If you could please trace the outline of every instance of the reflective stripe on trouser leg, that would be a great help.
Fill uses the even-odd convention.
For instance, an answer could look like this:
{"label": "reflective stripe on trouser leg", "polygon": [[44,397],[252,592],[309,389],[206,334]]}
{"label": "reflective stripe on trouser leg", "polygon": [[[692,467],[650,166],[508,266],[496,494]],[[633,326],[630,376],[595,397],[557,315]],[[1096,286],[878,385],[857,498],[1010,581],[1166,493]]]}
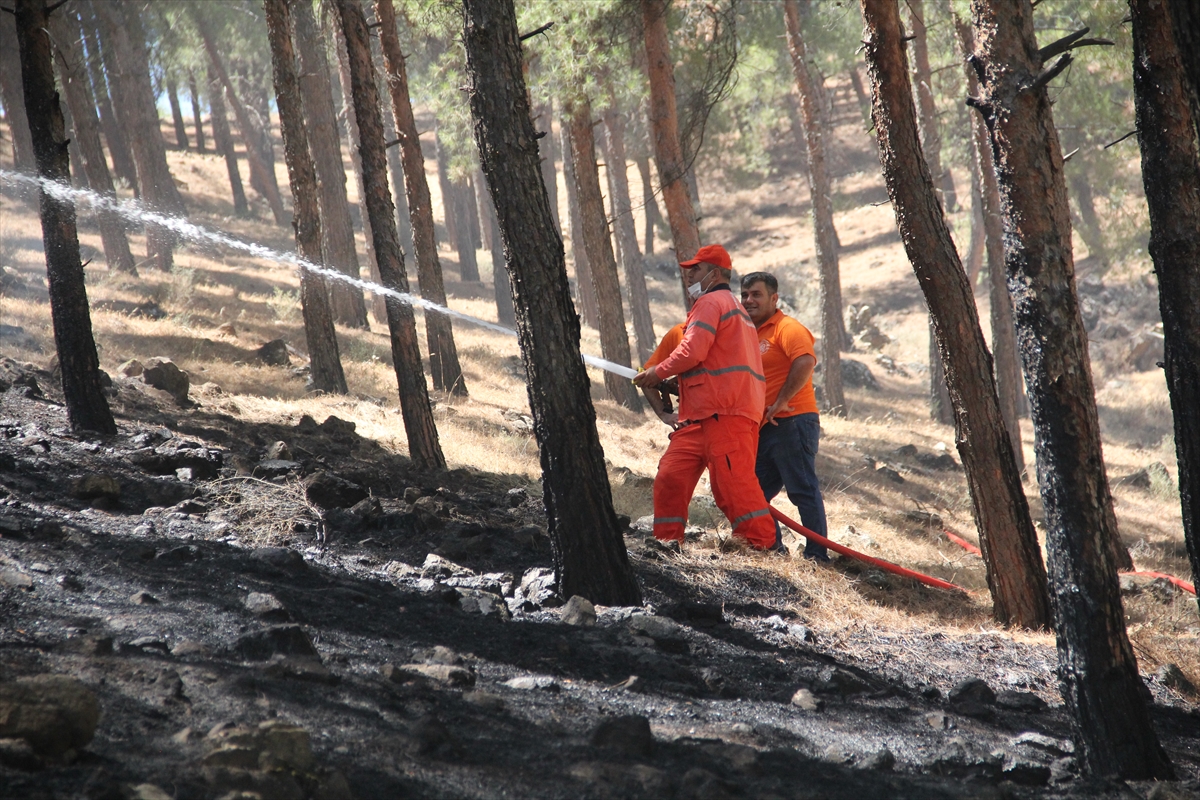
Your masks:
{"label": "reflective stripe on trouser leg", "polygon": [[654,534],[656,538],[664,540],[683,540],[689,504],[696,485],[706,466],[702,433],[699,425],[690,425],[672,433],[670,443],[660,460],[659,468],[653,485]]}
{"label": "reflective stripe on trouser leg", "polygon": [[704,432],[705,453],[715,502],[732,524],[734,533],[759,549],[773,547],[777,540],[776,529],[755,473],[755,464],[758,441],[758,424],[749,418],[737,416],[724,416],[701,421],[699,426]]}

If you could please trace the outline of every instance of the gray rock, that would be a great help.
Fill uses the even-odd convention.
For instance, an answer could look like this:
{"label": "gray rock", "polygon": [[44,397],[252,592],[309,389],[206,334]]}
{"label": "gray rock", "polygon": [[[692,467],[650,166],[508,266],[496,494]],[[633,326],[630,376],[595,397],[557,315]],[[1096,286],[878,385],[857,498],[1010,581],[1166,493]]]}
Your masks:
{"label": "gray rock", "polygon": [[712,772],[696,767],[687,771],[681,779],[679,789],[675,796],[680,800],[723,800],[736,797],[742,794],[739,788],[734,784],[721,778]]}
{"label": "gray rock", "polygon": [[489,711],[502,711],[506,706],[505,701],[499,696],[476,690],[464,692],[461,699],[479,708]]}
{"label": "gray rock", "polygon": [[594,746],[615,750],[626,756],[635,758],[649,756],[653,753],[655,743],[648,718],[638,715],[625,715],[606,719],[593,731],[590,743]]}
{"label": "gray rock", "polygon": [[153,636],[144,636],[133,639],[122,647],[125,649],[139,651],[154,651],[163,654],[167,654],[170,650],[169,645],[161,639]]}
{"label": "gray rock", "polygon": [[960,704],[971,701],[983,704],[994,704],[996,700],[996,695],[986,682],[977,678],[972,678],[961,682],[952,689],[947,700],[953,705]]}
{"label": "gray rock", "polygon": [[1000,775],[1003,765],[1003,756],[982,751],[972,743],[959,737],[948,741],[921,764],[924,769],[935,774],[958,778],[995,780]]}
{"label": "gray rock", "polygon": [[880,387],[872,372],[866,365],[852,359],[841,359],[841,369],[843,382],[848,386],[878,391]]}
{"label": "gray rock", "polygon": [[627,626],[632,633],[644,635],[656,640],[677,638],[681,635],[683,630],[679,624],[667,618],[651,614],[637,613],[630,616],[627,622]]}
{"label": "gray rock", "polygon": [[421,568],[422,577],[433,578],[469,577],[475,575],[474,571],[467,568],[436,554],[431,553],[426,556]]}
{"label": "gray rock", "polygon": [[82,748],[92,740],[100,714],[100,707],[93,692],[78,681],[64,676],[44,675],[0,684],[0,739],[24,739],[37,755],[60,756],[69,750]]}
{"label": "gray rock", "polygon": [[0,569],[0,587],[29,591],[33,591],[34,585],[32,578],[27,574],[14,569]]}
{"label": "gray rock", "polygon": [[1011,746],[1021,748],[1055,757],[1060,757],[1074,753],[1074,744],[1069,740],[1061,740],[1033,731],[1023,733],[1011,740]]}
{"label": "gray rock", "polygon": [[548,676],[523,676],[504,681],[502,685],[512,689],[528,691],[531,690],[539,690],[556,691],[560,688],[556,680]]}
{"label": "gray rock", "polygon": [[565,624],[574,626],[591,627],[596,624],[597,616],[594,605],[585,598],[577,595],[571,597],[562,609],[560,619]]}
{"label": "gray rock", "polygon": [[1077,765],[1074,757],[1063,757],[1052,762],[1050,766],[1050,782],[1053,784],[1059,784],[1074,780],[1078,776]]}
{"label": "gray rock", "polygon": [[276,655],[312,658],[319,659],[319,654],[306,632],[298,624],[275,626],[246,634],[238,638],[233,646],[233,651],[247,661],[266,661]]}
{"label": "gray rock", "polygon": [[470,687],[475,685],[476,679],[475,673],[467,667],[441,664],[422,664],[414,663],[403,665],[390,672],[385,671],[385,677],[395,682],[403,682],[402,678],[395,673],[399,672],[422,677],[439,684],[455,687]]}
{"label": "gray rock", "polygon": [[833,693],[843,695],[849,695],[869,691],[871,687],[861,678],[848,670],[834,667],[830,667],[821,671],[819,679],[813,684],[813,691],[819,693]]}
{"label": "gray rock", "polygon": [[368,492],[365,488],[325,471],[320,471],[304,479],[306,498],[314,504],[324,509],[337,508],[349,508],[368,496]]}
{"label": "gray rock", "polygon": [[142,363],[136,359],[131,359],[122,363],[117,367],[117,371],[121,376],[129,378],[138,377],[143,373],[144,367]]}
{"label": "gray rock", "polygon": [[436,717],[432,715],[425,715],[417,720],[410,729],[411,750],[416,754],[442,757],[451,755],[456,750],[456,743],[449,729]]}
{"label": "gray rock", "polygon": [[897,760],[891,750],[885,747],[863,758],[857,765],[859,768],[878,771],[892,771]]}
{"label": "gray rock", "polygon": [[291,461],[293,457],[291,449],[287,443],[282,441],[277,441],[268,446],[264,454],[264,459]]}
{"label": "gray rock", "polygon": [[265,620],[271,621],[286,622],[290,620],[290,614],[284,605],[274,595],[267,593],[252,592],[244,600],[245,607],[253,614]]}
{"label": "gray rock", "polygon": [[809,712],[815,712],[821,709],[823,702],[814,696],[812,692],[806,688],[799,688],[793,695],[791,699],[791,705],[795,706]]}
{"label": "gray rock", "polygon": [[924,719],[927,725],[936,730],[947,730],[952,726],[949,718],[944,712],[930,712],[925,715]]}
{"label": "gray rock", "polygon": [[258,359],[263,363],[269,366],[290,366],[291,364],[286,341],[283,339],[276,339],[266,343],[259,347],[255,354]]}
{"label": "gray rock", "polygon": [[182,405],[187,401],[190,384],[189,376],[168,358],[152,358],[144,362],[141,377],[146,384],[166,392]]}
{"label": "gray rock", "polygon": [[551,608],[561,606],[561,601],[556,591],[554,574],[552,570],[540,567],[528,569],[524,574],[518,588],[514,594],[514,599],[520,604],[527,605],[531,611],[540,608]]}
{"label": "gray rock", "polygon": [[130,596],[129,601],[136,605],[154,605],[159,604],[160,601],[154,596],[148,592],[144,591],[139,591]]}
{"label": "gray rock", "polygon": [[1176,664],[1168,663],[1159,668],[1155,676],[1160,683],[1181,693],[1191,695],[1196,693],[1196,687]]}
{"label": "gray rock", "polygon": [[41,769],[45,764],[25,739],[17,738],[0,738],[0,766],[4,766],[25,771],[33,771]]}
{"label": "gray rock", "polygon": [[333,685],[341,680],[316,658],[307,656],[278,656],[273,657],[268,665],[262,671],[267,677],[276,678],[288,678],[317,683]]}
{"label": "gray rock", "polygon": [[68,638],[60,647],[62,651],[92,656],[113,654],[113,640],[112,636],[88,635],[80,635]]}
{"label": "gray rock", "polygon": [[501,595],[479,590],[456,588],[459,598],[459,606],[464,612],[505,620],[512,619],[512,614],[505,600]]}
{"label": "gray rock", "polygon": [[1005,709],[1035,713],[1039,713],[1047,709],[1047,703],[1035,693],[1024,691],[1004,690],[996,694],[995,704]]}
{"label": "gray rock", "polygon": [[1045,785],[1051,778],[1051,768],[1046,764],[1010,753],[1005,753],[1001,775],[1003,779],[1020,785],[1031,786],[1038,786]]}
{"label": "gray rock", "polygon": [[121,499],[121,485],[117,479],[109,475],[89,474],[76,479],[71,483],[71,493],[73,497],[83,500],[89,500],[104,499],[115,503]]}
{"label": "gray rock", "polygon": [[263,459],[256,464],[253,471],[253,476],[268,479],[278,478],[297,473],[302,469],[302,465],[298,462],[290,460],[274,459]]}
{"label": "gray rock", "polygon": [[463,666],[467,661],[459,654],[453,650],[444,646],[438,645],[432,648],[420,658],[421,662],[427,664],[436,664],[454,666]]}
{"label": "gray rock", "polygon": [[291,572],[297,572],[307,570],[307,565],[302,554],[292,548],[278,547],[261,547],[252,551],[251,558],[274,567]]}
{"label": "gray rock", "polygon": [[904,483],[905,480],[898,471],[891,467],[885,465],[879,467],[875,470],[876,474],[889,480],[895,483]]}

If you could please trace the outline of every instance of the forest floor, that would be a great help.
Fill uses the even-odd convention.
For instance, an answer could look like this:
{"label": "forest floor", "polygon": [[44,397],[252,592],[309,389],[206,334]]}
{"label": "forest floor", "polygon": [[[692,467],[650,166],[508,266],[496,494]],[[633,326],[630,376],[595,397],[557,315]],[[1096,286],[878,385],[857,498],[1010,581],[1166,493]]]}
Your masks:
{"label": "forest floor", "polygon": [[[948,540],[947,530],[975,539],[964,477],[956,464],[953,429],[927,419],[928,333],[923,301],[902,249],[859,111],[847,102],[833,137],[845,303],[870,306],[879,335],[843,358],[868,368],[874,385],[848,387],[848,418],[825,417],[819,462],[833,538],[855,549],[957,583],[966,593],[939,592],[838,557],[829,566],[745,552],[734,545],[704,483],[692,505],[690,541],[681,554],[662,552],[647,534],[651,480],[669,431],[654,418],[615,406],[595,372],[592,393],[618,511],[631,519],[626,541],[647,600],[644,608],[599,608],[595,621],[567,613],[546,588],[550,554],[524,381],[515,339],[455,324],[469,397],[433,396],[448,472],[418,475],[408,462],[385,326],[338,331],[350,396],[306,394],[297,277],[285,264],[189,245],[178,250],[174,273],[110,274],[91,221],[81,223],[93,324],[120,433],[96,442],[69,434],[57,381],[36,203],[6,187],[0,204],[0,540],[0,682],[44,674],[70,674],[96,693],[102,714],[93,740],[79,751],[48,762],[0,739],[0,797],[219,797],[240,790],[271,797],[1193,797],[1200,786],[1200,626],[1195,599],[1159,578],[1122,578],[1129,633],[1154,702],[1154,722],[1183,782],[1158,786],[1079,779],[1055,675],[1054,636],[995,625],[981,561]],[[1144,262],[1101,268],[1079,258],[1108,470],[1123,536],[1139,569],[1191,578],[1182,538],[1168,397],[1153,351],[1157,299]],[[701,177],[705,240],[726,243],[738,271],[774,270],[794,314],[816,328],[816,275],[807,192],[794,160],[781,155],[772,178],[757,186],[719,190],[721,179]],[[219,158],[172,150],[168,156],[194,221],[288,252],[291,230],[273,224],[261,201],[252,220],[233,217]],[[452,308],[494,321],[488,251],[478,251],[483,283],[460,283],[453,249],[440,251]],[[660,239],[646,265],[657,332],[681,319],[676,268]],[[191,376],[184,403],[117,370],[126,360],[168,357]],[[286,339],[293,366],[266,366],[255,355],[262,343]],[[1032,476],[1025,485],[1040,531],[1041,505]],[[584,328],[583,350],[599,355],[598,332]],[[1027,419],[1022,428],[1026,464],[1035,458]],[[965,211],[952,219],[966,241]]]}

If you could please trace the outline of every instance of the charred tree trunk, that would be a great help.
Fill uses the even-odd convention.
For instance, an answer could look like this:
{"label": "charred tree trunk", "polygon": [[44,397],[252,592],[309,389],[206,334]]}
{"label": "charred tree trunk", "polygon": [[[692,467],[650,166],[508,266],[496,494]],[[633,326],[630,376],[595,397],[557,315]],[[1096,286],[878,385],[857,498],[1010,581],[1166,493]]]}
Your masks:
{"label": "charred tree trunk", "polygon": [[[79,9],[85,45],[88,49],[88,70],[91,74],[91,93],[100,109],[100,124],[104,132],[104,142],[108,142],[108,151],[113,160],[113,174],[131,188],[134,197],[140,197],[137,166],[133,161],[133,154],[120,122],[120,117],[113,108],[115,71],[107,65],[113,64],[112,54],[106,51],[113,43],[102,43],[98,30],[100,26],[89,1],[79,3]],[[103,76],[108,69],[108,78]]]}
{"label": "charred tree trunk", "polygon": [[[72,7],[64,7],[50,17],[51,33],[57,44],[59,74],[69,108],[74,108],[75,135],[81,147],[83,163],[90,189],[113,200],[116,196],[100,136],[100,124],[89,88],[82,50],[79,44],[79,24]],[[97,216],[106,259],[109,269],[136,275],[136,269],[123,220],[115,211],[101,210]]]}
{"label": "charred tree trunk", "polygon": [[[605,359],[624,366],[630,366],[630,349],[624,317],[617,269],[604,207],[596,158],[590,101],[585,96],[569,105],[572,156],[581,214],[582,244],[587,252],[592,284],[597,303],[602,354]],[[604,380],[609,396],[621,405],[634,410],[641,410],[640,393],[629,380],[605,370]]]}
{"label": "charred tree trunk", "polygon": [[227,118],[223,89],[211,65],[208,70],[209,104],[214,143],[217,152],[223,156],[227,171],[235,213],[239,217],[249,216],[250,212],[237,161],[232,137]]}
{"label": "charred tree trunk", "polygon": [[926,298],[936,340],[944,360],[954,411],[957,445],[966,473],[996,620],[1002,623],[1036,629],[1047,626],[1050,616],[1046,574],[1011,443],[1000,411],[990,359],[979,323],[973,293],[959,259],[935,189],[934,179],[922,156],[896,0],[862,0],[866,32],[866,56],[873,90],[873,118],[885,180],[907,253]]}
{"label": "charred tree trunk", "polygon": [[[165,144],[161,133],[150,75],[144,32],[137,14],[119,4],[93,3],[106,44],[112,46],[116,72],[116,82],[120,88],[118,107],[124,107],[128,122],[125,130],[129,133],[143,201],[159,212],[177,216],[186,215],[183,202],[167,165]],[[176,242],[176,236],[166,229],[147,225],[147,255],[160,270],[170,270],[173,265],[173,248]]]}
{"label": "charred tree trunk", "polygon": [[604,114],[605,126],[604,148],[616,236],[617,248],[625,277],[630,309],[636,336],[639,363],[644,363],[652,354],[657,344],[650,307],[642,258],[638,244],[629,190],[625,146],[625,119],[612,105]]}
{"label": "charred tree trunk", "polygon": [[[102,390],[98,357],[91,326],[84,272],[80,258],[74,204],[53,196],[43,188],[40,192],[40,208],[54,336],[69,423],[73,430],[112,435],[118,431]],[[39,178],[58,183],[69,183],[69,159],[64,124],[54,77],[46,0],[17,0],[15,7],[16,30],[24,104]]]}
{"label": "charred tree trunk", "polygon": [[569,233],[571,241],[571,249],[575,270],[577,294],[577,310],[584,325],[599,329],[599,315],[591,273],[587,250],[584,243],[582,215],[579,202],[577,177],[575,171],[569,120],[561,118],[560,126],[564,179],[567,195]]}
{"label": "charred tree trunk", "polygon": [[[325,39],[320,35],[310,2],[290,5],[301,69],[299,78],[309,141],[317,175],[324,263],[357,280],[361,274],[346,188],[346,177],[340,144]],[[331,289],[334,320],[346,326],[363,329],[368,327],[363,290],[344,282],[334,280]]]}
{"label": "charred tree trunk", "polygon": [[958,203],[952,176],[941,162],[941,140],[937,112],[932,85],[932,71],[929,58],[924,0],[906,0],[905,4],[909,10],[912,23],[912,66],[916,88],[918,119],[923,153],[937,184],[939,197],[948,213],[957,210]]}
{"label": "charred tree trunk", "polygon": [[[1013,315],[1012,299],[1008,292],[1004,263],[1002,210],[992,151],[986,124],[979,114],[971,114],[971,121],[974,170],[980,177],[980,199],[984,245],[988,274],[990,306],[990,324],[995,378],[1002,417],[1011,440],[1018,467],[1023,474],[1026,470],[1020,428],[1022,382],[1018,360]],[[974,55],[974,34],[969,23],[956,18],[955,23],[967,74],[968,96],[979,96],[979,78],[969,60]]]}
{"label": "charred tree trunk", "polygon": [[29,122],[26,112],[21,81],[21,71],[20,50],[17,38],[16,25],[13,15],[0,11],[0,94],[3,100],[5,114],[12,138],[12,155],[15,169],[22,172],[34,172],[37,168]]}
{"label": "charred tree trunk", "polygon": [[840,353],[846,343],[841,297],[837,239],[833,221],[832,188],[825,161],[824,142],[824,123],[816,94],[817,88],[809,70],[806,49],[800,26],[797,0],[785,0],[784,7],[788,46],[801,103],[800,108],[807,154],[807,175],[812,203],[815,246],[819,267],[820,285],[824,399],[827,411],[835,416],[846,416],[846,407],[842,383]]}
{"label": "charred tree trunk", "polygon": [[[359,201],[361,224],[363,228],[369,276],[372,282],[381,283],[378,261],[375,251],[371,220],[366,207],[366,190],[359,147],[360,135],[354,106],[349,63],[345,41],[340,34],[334,33],[339,69],[339,80],[343,103],[343,116],[345,120],[347,146],[350,153]],[[372,317],[378,324],[386,324],[388,320],[386,302],[382,296],[375,295],[370,304]],[[337,20],[338,13],[331,0],[325,0],[328,16],[333,22],[333,30],[341,30]]]}
{"label": "charred tree trunk", "polygon": [[519,339],[528,377],[528,390],[542,462],[544,495],[559,592],[564,598],[579,594],[597,604],[640,605],[642,597],[629,561],[615,512],[589,393],[589,383],[579,350],[580,333],[570,300],[561,239],[556,231],[540,169],[537,144],[525,88],[515,12],[511,0],[465,0],[464,33],[474,132],[493,201],[497,208],[517,310]]}
{"label": "charred tree trunk", "polygon": [[[309,150],[291,32],[289,0],[263,0],[272,56],[273,74],[280,126],[294,207],[293,222],[299,256],[314,264],[324,264],[316,170]],[[302,310],[310,359],[310,377],[315,390],[344,395],[348,390],[341,363],[329,299],[329,289],[324,277],[303,268],[300,273]],[[290,4],[303,4],[308,0],[290,0]]]}
{"label": "charred tree trunk", "polygon": [[252,118],[250,113],[238,96],[227,71],[222,57],[207,23],[193,5],[190,9],[193,20],[200,34],[211,63],[216,74],[225,90],[227,99],[232,107],[247,154],[251,173],[257,175],[256,182],[265,195],[276,223],[282,225],[287,224],[287,217],[272,166],[264,156],[262,142],[265,132]]}
{"label": "charred tree trunk", "polygon": [[179,100],[176,82],[168,77],[165,82],[173,121],[177,149],[186,151],[190,145],[182,112],[182,107]]}
{"label": "charred tree trunk", "polygon": [[1087,343],[1075,289],[1068,205],[1062,158],[1045,84],[1071,62],[1067,52],[1046,72],[1034,36],[1033,11],[1029,0],[972,0],[982,96],[970,102],[982,111],[988,124],[1004,212],[1006,268],[1034,426],[1039,483],[1047,521],[1046,539],[1053,611],[1058,639],[1060,685],[1073,725],[1080,761],[1089,772],[1134,779],[1169,778],[1173,770],[1151,724],[1136,661],[1126,633],[1116,571],[1130,560],[1121,546],[1103,461]]}
{"label": "charred tree trunk", "polygon": [[[394,209],[388,185],[382,121],[366,22],[358,0],[333,0],[346,47],[355,115],[359,128],[359,147],[366,193],[365,199],[383,285],[407,294],[408,284],[394,219]],[[410,455],[417,469],[427,471],[445,469],[445,461],[438,439],[421,362],[413,308],[390,296],[386,302],[393,357]]]}
{"label": "charred tree trunk", "polygon": [[1134,49],[1134,82],[1143,178],[1151,220],[1150,251],[1158,278],[1160,305],[1165,337],[1165,372],[1172,405],[1184,534],[1194,576],[1200,576],[1200,268],[1200,148],[1197,141],[1197,124],[1192,103],[1199,87],[1191,83],[1166,5],[1142,0],[1131,0]]}
{"label": "charred tree trunk", "polygon": [[201,100],[198,90],[198,86],[193,72],[188,70],[188,87],[191,104],[197,152],[206,153],[206,142],[202,119]]}
{"label": "charred tree trunk", "polygon": [[[557,146],[558,140],[553,133],[553,107],[550,101],[536,107],[535,124],[539,129],[544,127],[543,136],[538,140],[542,178],[547,191],[555,224],[561,233],[561,226],[556,163],[558,159]],[[486,193],[486,186],[482,191]]]}
{"label": "charred tree trunk", "polygon": [[[662,0],[640,0],[643,21],[647,70],[650,93],[649,116],[657,170],[673,240],[676,261],[690,260],[701,245],[698,222],[686,178],[687,171],[679,136],[673,61],[670,56],[666,17],[668,4]],[[685,309],[690,309],[691,304],[681,275],[680,281]]]}
{"label": "charred tree trunk", "polygon": [[[443,306],[447,304],[440,262],[438,257],[431,197],[424,169],[424,161],[409,92],[406,60],[401,50],[392,0],[375,0],[375,12],[380,25],[380,38],[399,143],[398,147],[404,173],[404,184],[418,276],[418,288],[424,298]],[[459,361],[450,318],[444,315],[425,311],[425,320],[430,364],[434,388],[461,396],[467,396],[467,389]]]}
{"label": "charred tree trunk", "polygon": [[644,219],[645,219],[644,255],[648,256],[653,255],[655,248],[655,230],[658,226],[665,225],[665,221],[659,208],[655,196],[651,174],[649,157],[645,156],[636,160],[642,185]]}

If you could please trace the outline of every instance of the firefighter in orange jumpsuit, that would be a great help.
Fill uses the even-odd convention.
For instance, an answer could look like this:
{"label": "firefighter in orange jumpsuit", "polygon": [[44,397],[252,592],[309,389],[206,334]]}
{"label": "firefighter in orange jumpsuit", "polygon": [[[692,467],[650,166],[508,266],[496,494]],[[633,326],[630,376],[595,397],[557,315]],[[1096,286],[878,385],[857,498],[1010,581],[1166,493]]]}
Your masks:
{"label": "firefighter in orange jumpsuit", "polygon": [[633,382],[641,388],[655,388],[665,379],[678,375],[680,387],[679,426],[661,460],[654,485],[654,534],[657,539],[683,541],[689,502],[704,468],[708,469],[715,503],[730,520],[734,534],[759,550],[780,547],[779,536],[754,472],[759,430],[765,406],[765,382],[756,328],[729,287],[732,272],[730,256],[721,245],[703,246],[692,260],[681,263],[689,293],[695,300],[686,322],[683,340],[659,364],[638,374]]}

